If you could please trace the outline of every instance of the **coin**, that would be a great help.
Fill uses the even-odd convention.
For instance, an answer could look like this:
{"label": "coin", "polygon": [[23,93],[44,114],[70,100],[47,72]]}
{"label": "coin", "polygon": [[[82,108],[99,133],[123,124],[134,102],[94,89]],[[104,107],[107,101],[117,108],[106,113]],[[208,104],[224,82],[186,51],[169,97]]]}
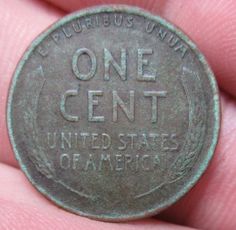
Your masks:
{"label": "coin", "polygon": [[10,139],[16,156],[23,171],[34,186],[48,198],[61,207],[74,213],[95,219],[110,221],[120,221],[140,218],[156,214],[171,205],[190,190],[204,172],[213,154],[217,142],[219,126],[219,98],[215,78],[204,57],[193,42],[176,27],[163,19],[137,8],[125,6],[102,6],[77,12],[63,18],[40,35],[30,46],[20,61],[14,75],[9,95],[8,108],[8,123]]}

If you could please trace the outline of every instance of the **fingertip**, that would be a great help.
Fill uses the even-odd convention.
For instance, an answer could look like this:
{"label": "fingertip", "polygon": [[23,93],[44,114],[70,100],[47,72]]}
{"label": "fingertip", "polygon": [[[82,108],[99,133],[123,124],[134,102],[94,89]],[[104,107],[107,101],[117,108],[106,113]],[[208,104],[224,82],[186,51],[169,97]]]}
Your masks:
{"label": "fingertip", "polygon": [[236,2],[232,0],[228,1],[222,0],[213,0],[209,1],[201,0],[186,1],[182,0],[179,1],[169,0],[162,12],[164,17],[180,27],[184,31],[192,38],[207,58],[217,78],[220,88],[233,95],[236,96],[236,67],[235,63],[236,59]]}

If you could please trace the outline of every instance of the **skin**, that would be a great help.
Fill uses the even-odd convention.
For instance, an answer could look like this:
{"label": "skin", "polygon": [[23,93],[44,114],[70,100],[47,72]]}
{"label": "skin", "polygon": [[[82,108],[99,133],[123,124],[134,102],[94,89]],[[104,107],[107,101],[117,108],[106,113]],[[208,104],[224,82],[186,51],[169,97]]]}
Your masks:
{"label": "skin", "polygon": [[[236,50],[236,0],[230,0],[148,0],[144,1],[140,0],[93,0],[89,1],[81,0],[48,0],[48,2],[41,0],[0,0],[0,128],[1,132],[0,147],[0,229],[59,229],[105,229],[120,230],[133,229],[137,230],[146,229],[150,230],[155,229],[167,230],[172,229],[235,229],[236,225],[235,215],[236,211],[236,157],[235,153],[236,137]],[[216,76],[221,92],[222,118],[220,136],[215,154],[206,172],[194,188],[183,198],[174,205],[156,217],[125,223],[106,223],[90,220],[67,212],[57,207],[37,192],[22,173],[12,151],[7,133],[6,120],[6,101],[11,78],[18,61],[28,45],[36,36],[48,26],[67,13],[86,7],[104,3],[120,3],[138,6],[142,7],[169,20],[179,27],[193,39],[207,58]]]}

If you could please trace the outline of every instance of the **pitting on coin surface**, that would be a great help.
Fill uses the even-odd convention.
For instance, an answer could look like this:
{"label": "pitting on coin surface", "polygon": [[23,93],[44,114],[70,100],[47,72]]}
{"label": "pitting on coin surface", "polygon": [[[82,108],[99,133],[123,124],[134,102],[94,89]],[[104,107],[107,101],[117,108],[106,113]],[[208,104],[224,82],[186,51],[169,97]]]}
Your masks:
{"label": "pitting on coin surface", "polygon": [[219,121],[219,104],[217,88],[213,74],[202,55],[193,43],[178,29],[169,23],[140,9],[123,6],[104,6],[86,10],[69,15],[52,26],[34,41],[24,55],[17,67],[10,91],[8,109],[8,123],[10,136],[14,151],[23,171],[37,189],[61,207],[80,215],[102,220],[120,221],[139,218],[155,214],[169,206],[181,197],[195,184],[206,168],[213,154],[218,137]]}

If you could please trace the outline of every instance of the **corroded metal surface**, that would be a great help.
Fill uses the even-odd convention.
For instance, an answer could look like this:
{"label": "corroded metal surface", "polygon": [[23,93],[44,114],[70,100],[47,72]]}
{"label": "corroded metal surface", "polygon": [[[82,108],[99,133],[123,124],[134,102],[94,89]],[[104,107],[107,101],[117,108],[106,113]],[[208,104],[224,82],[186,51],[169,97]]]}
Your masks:
{"label": "corroded metal surface", "polygon": [[69,15],[52,26],[34,41],[21,60],[15,72],[9,97],[8,114],[9,133],[15,154],[28,178],[38,190],[60,206],[75,213],[97,219],[116,221],[133,219],[156,214],[173,203],[186,193],[196,182],[206,168],[213,154],[218,135],[219,123],[219,105],[217,88],[213,74],[202,55],[191,41],[177,28],[160,18],[136,8],[121,6],[112,7],[108,6],[89,9]]}

